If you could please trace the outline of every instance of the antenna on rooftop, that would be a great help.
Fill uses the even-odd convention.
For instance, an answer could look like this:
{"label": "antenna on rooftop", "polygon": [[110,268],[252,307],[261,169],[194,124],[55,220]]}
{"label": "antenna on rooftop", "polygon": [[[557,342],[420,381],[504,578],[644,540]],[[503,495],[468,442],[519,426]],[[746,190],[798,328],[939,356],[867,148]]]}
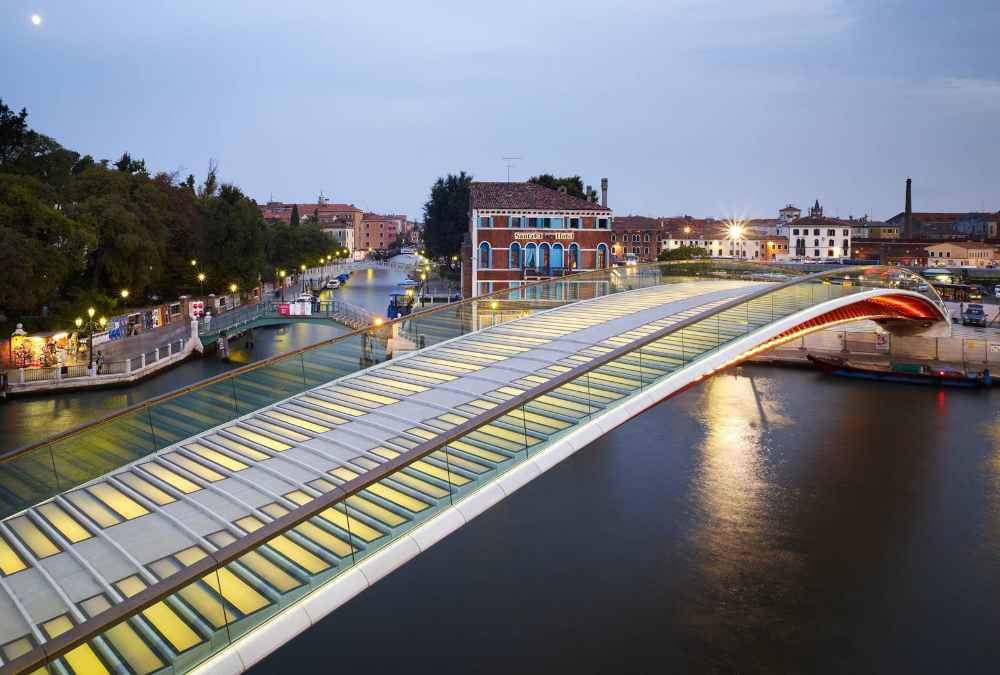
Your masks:
{"label": "antenna on rooftop", "polygon": [[513,166],[512,162],[522,160],[523,158],[519,156],[505,156],[501,159],[506,162],[507,176],[507,182],[510,183],[510,170]]}

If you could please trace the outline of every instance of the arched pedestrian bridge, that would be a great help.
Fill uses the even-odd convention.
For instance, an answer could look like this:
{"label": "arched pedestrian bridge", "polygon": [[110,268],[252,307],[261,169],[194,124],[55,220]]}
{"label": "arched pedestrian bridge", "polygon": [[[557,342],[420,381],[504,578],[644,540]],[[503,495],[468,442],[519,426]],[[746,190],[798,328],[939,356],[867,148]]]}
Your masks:
{"label": "arched pedestrian bridge", "polygon": [[57,439],[20,450],[0,464],[0,497],[6,517],[0,524],[0,652],[3,672],[30,672],[44,666],[67,673],[187,671],[240,672],[402,564],[600,435],[665,398],[763,349],[833,324],[869,318],[906,334],[950,330],[941,300],[917,275],[890,267],[849,268],[805,277],[774,268],[706,264],[658,265],[577,275],[419,313],[374,332],[359,332],[190,387]]}

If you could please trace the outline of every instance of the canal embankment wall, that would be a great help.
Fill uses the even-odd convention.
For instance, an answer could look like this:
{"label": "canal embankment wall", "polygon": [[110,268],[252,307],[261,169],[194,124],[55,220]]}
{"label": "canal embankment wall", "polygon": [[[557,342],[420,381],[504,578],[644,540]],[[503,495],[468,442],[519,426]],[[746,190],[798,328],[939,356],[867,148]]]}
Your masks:
{"label": "canal embankment wall", "polygon": [[1000,368],[1000,333],[987,329],[973,333],[956,326],[956,333],[949,337],[934,338],[917,336],[901,337],[877,329],[872,322],[816,331],[754,357],[751,361],[758,363],[807,363],[806,356],[810,354],[835,355],[872,363],[907,362],[932,364],[972,372],[980,371],[985,368]]}

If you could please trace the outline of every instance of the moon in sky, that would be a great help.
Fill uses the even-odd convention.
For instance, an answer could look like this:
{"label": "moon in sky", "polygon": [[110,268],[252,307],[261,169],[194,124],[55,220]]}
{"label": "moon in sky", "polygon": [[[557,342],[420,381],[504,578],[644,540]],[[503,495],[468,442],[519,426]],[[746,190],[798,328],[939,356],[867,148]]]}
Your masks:
{"label": "moon in sky", "polygon": [[41,24],[42,22],[42,18],[41,16],[37,14],[33,14],[31,17],[31,21],[33,25],[37,26]]}

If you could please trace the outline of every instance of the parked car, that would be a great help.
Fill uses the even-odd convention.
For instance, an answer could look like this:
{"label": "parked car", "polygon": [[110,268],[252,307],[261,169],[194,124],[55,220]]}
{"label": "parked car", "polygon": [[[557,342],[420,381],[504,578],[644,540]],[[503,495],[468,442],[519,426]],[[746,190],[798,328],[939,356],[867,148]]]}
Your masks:
{"label": "parked car", "polygon": [[962,316],[962,324],[985,327],[986,325],[986,315],[982,305],[976,304],[969,304]]}

